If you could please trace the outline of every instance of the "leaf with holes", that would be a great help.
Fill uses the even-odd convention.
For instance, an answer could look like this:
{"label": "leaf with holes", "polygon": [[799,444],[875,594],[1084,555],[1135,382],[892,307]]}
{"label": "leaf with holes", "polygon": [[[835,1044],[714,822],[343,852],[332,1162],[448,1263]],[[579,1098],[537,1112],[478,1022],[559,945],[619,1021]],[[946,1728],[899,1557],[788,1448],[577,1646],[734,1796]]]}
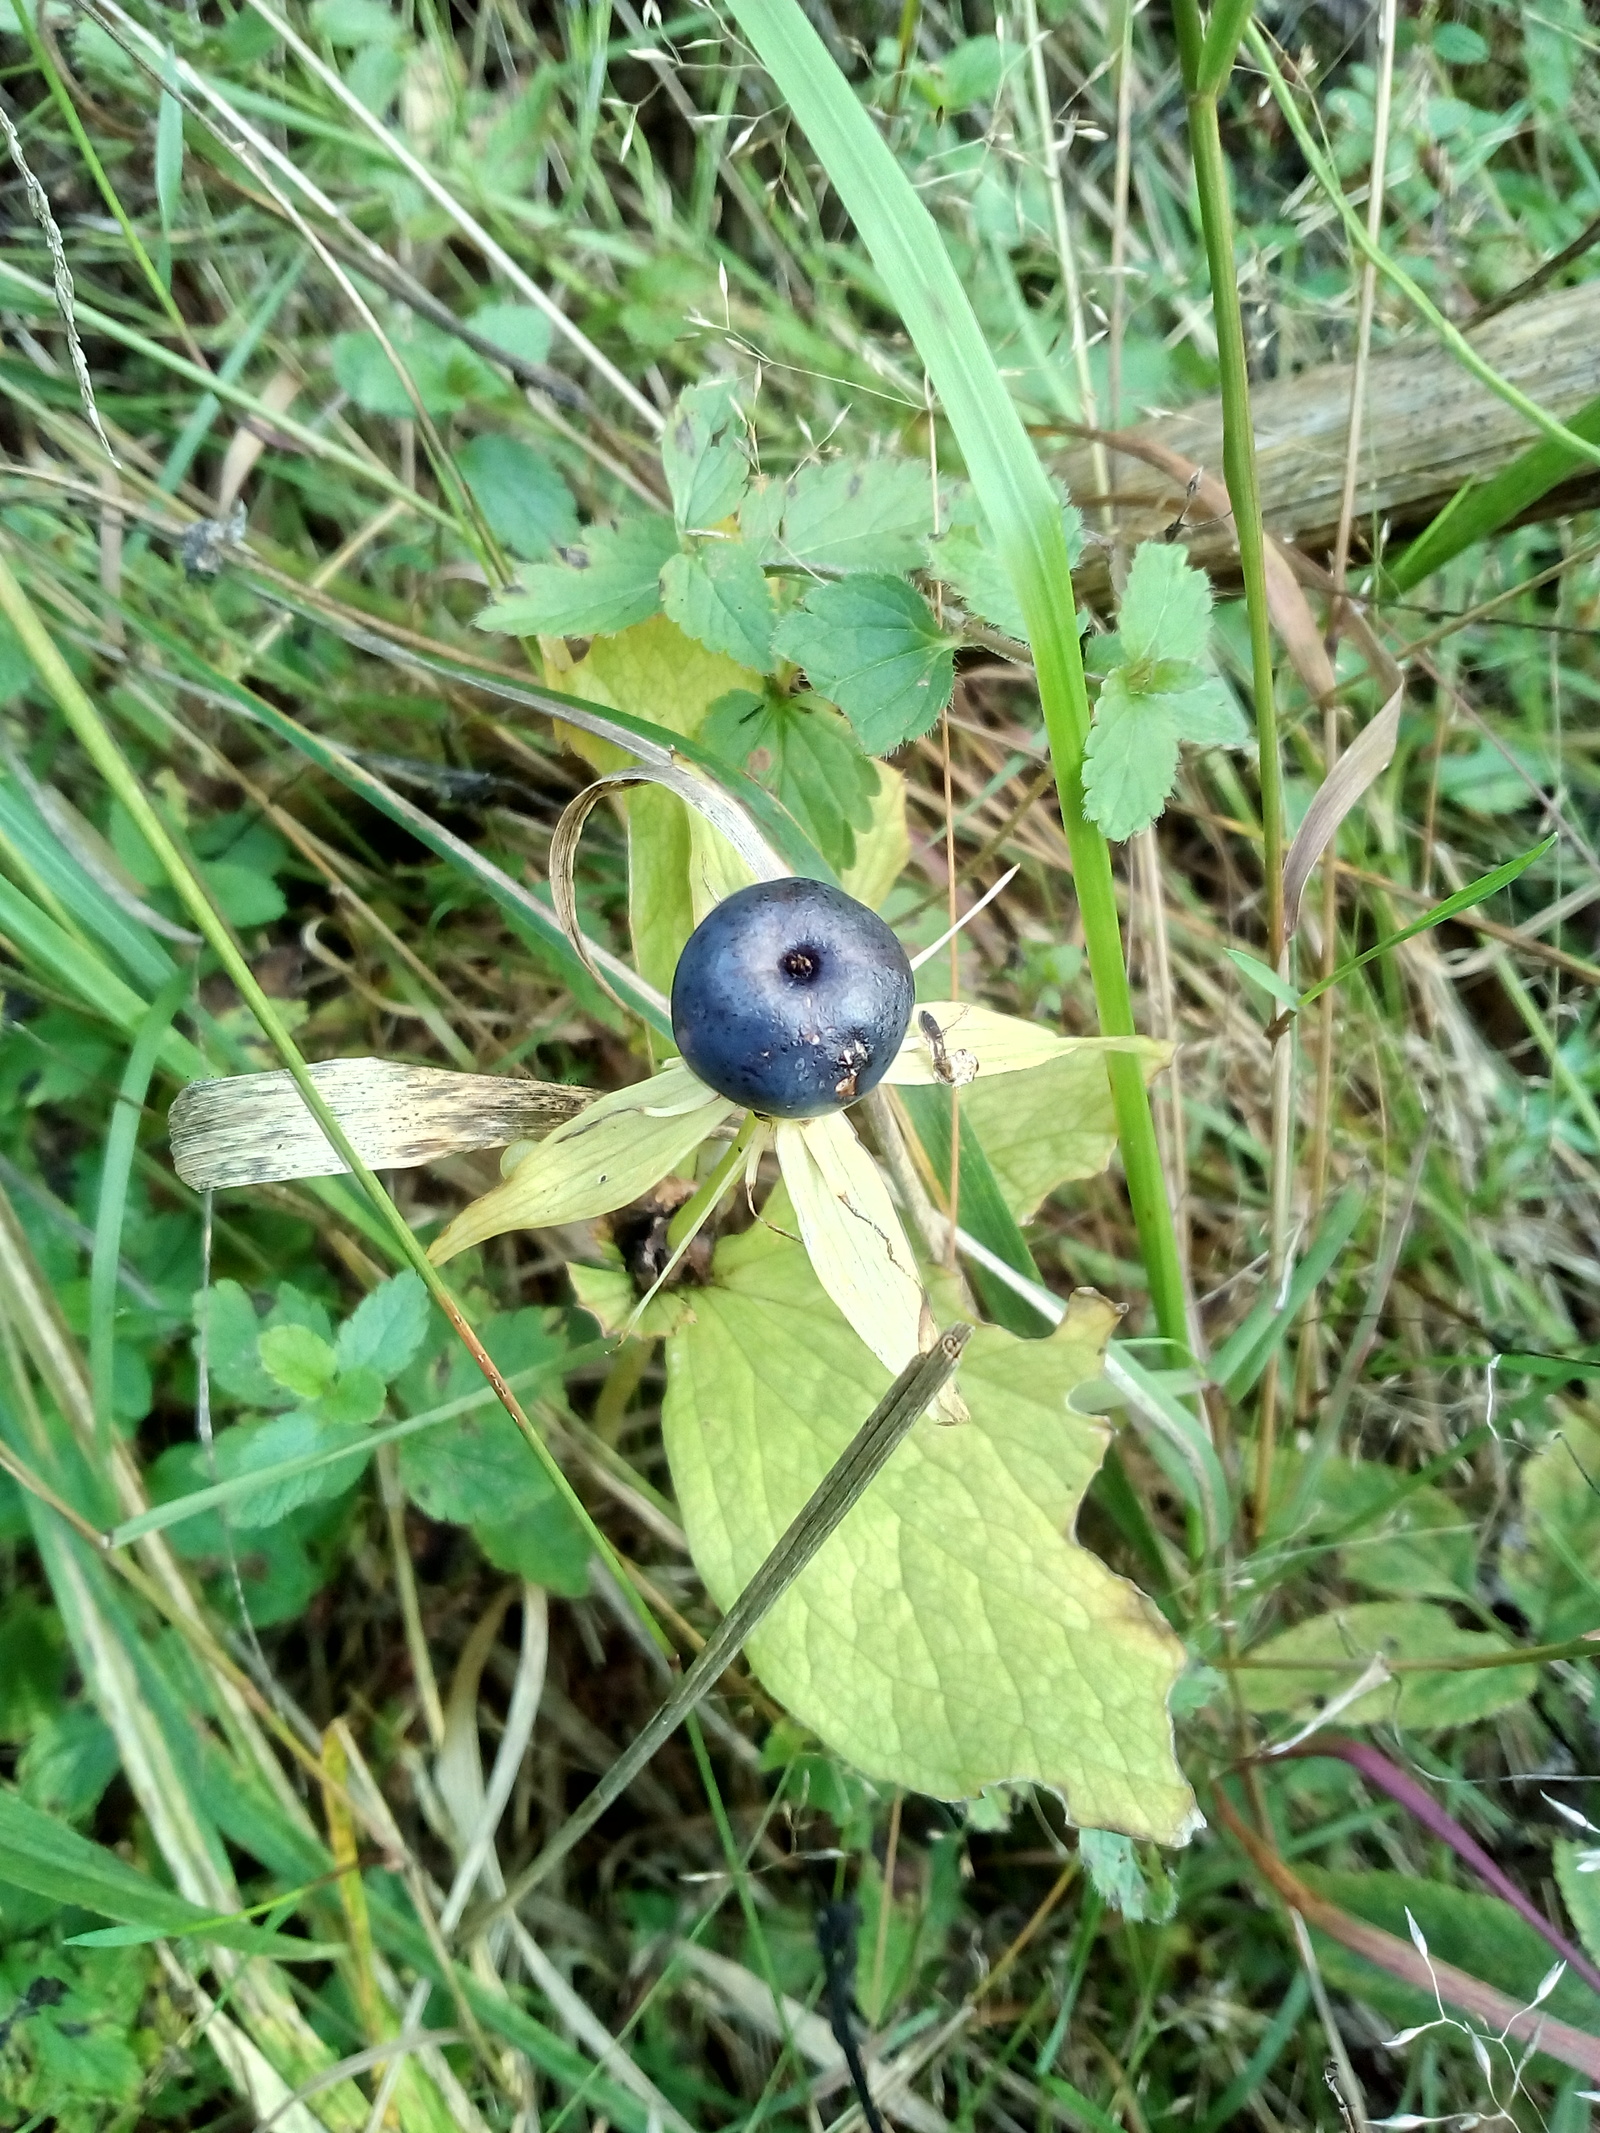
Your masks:
{"label": "leaf with holes", "polygon": [[708,714],[699,738],[731,763],[749,768],[788,808],[832,865],[842,874],[856,863],[856,833],[871,830],[878,770],[863,753],[849,724],[819,699],[737,691],[718,699]]}

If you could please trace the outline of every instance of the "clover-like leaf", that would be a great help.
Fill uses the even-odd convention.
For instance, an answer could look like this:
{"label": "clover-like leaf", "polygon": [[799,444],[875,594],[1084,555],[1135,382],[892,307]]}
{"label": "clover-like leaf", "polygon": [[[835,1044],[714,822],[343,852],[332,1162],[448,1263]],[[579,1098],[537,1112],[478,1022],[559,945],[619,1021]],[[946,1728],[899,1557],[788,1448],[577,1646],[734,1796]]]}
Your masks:
{"label": "clover-like leaf", "polygon": [[[1166,1696],[1184,1663],[1183,1649],[1149,1601],[1069,1538],[1072,1518],[1108,1441],[1105,1425],[1072,1409],[1073,1388],[1096,1375],[1115,1313],[1101,1299],[1078,1297],[1055,1337],[1023,1343],[994,1328],[979,1329],[965,1354],[961,1382],[973,1419],[952,1429],[926,1417],[748,1642],[749,1661],[767,1689],[832,1749],[872,1777],[942,1798],[973,1797],[988,1783],[1025,1779],[1057,1789],[1078,1822],[1177,1843],[1195,1827],[1192,1795],[1174,1759]],[[718,1249],[715,1284],[699,1292],[667,1342],[669,1382],[663,1420],[674,1483],[698,1569],[720,1606],[729,1606],[888,1383],[821,1295],[799,1248],[760,1226]]]}
{"label": "clover-like leaf", "polygon": [[799,606],[780,622],[773,638],[775,650],[803,667],[812,685],[844,710],[868,753],[886,755],[927,731],[949,700],[953,685],[953,648],[956,640],[943,631],[923,597],[900,578],[863,574],[812,586]]}
{"label": "clover-like leaf", "polygon": [[653,615],[661,607],[660,572],[668,557],[678,551],[675,529],[665,518],[637,517],[623,520],[616,527],[592,526],[579,542],[563,548],[563,562],[530,564],[521,574],[520,589],[491,604],[474,619],[478,628],[521,636],[605,635],[623,630]]}
{"label": "clover-like leaf", "polygon": [[761,568],[752,552],[739,542],[710,542],[691,552],[681,551],[670,556],[662,568],[660,580],[665,613],[686,635],[760,673],[772,666],[773,606]]}

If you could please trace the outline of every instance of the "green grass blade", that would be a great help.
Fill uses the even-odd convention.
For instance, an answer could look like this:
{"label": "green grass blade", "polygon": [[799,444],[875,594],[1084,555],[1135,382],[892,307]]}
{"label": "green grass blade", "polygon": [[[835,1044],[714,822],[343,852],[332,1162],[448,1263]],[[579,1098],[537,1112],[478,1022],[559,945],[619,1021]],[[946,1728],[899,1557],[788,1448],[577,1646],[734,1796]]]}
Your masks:
{"label": "green grass blade", "polygon": [[[1027,620],[1102,1030],[1111,1035],[1135,1033],[1110,857],[1105,840],[1083,815],[1081,765],[1090,719],[1067,550],[1059,508],[935,222],[795,0],[730,0],[731,11],[803,127],[861,235],[926,367]],[[1124,1165],[1158,1320],[1166,1337],[1186,1351],[1187,1336],[1181,1268],[1148,1097],[1137,1061],[1109,1061]]]}

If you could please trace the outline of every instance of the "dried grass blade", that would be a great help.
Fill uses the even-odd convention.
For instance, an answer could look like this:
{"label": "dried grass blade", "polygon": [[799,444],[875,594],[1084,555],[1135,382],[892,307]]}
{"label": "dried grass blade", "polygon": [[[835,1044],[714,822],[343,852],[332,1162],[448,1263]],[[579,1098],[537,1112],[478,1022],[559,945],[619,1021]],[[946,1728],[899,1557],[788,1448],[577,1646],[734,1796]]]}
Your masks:
{"label": "dried grass blade", "polygon": [[[375,1170],[408,1168],[472,1149],[502,1146],[548,1132],[583,1109],[590,1093],[556,1084],[476,1075],[372,1059],[345,1059],[312,1064],[309,1075],[364,1161]],[[348,1165],[332,1146],[286,1070],[192,1082],[174,1099],[168,1121],[174,1165],[183,1181],[199,1191],[348,1173]]]}
{"label": "dried grass blade", "polygon": [[1304,889],[1319,858],[1332,842],[1342,822],[1393,760],[1403,702],[1403,686],[1398,686],[1348,750],[1344,752],[1317,791],[1285,857],[1283,892],[1286,932],[1292,935],[1298,925]]}

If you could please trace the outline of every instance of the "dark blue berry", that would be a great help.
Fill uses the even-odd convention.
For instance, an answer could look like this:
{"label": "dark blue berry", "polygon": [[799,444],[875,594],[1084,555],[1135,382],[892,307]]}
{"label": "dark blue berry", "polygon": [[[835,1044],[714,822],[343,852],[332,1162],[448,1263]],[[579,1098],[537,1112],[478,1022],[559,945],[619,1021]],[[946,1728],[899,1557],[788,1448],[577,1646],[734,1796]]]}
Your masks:
{"label": "dark blue berry", "polygon": [[907,957],[887,925],[871,910],[839,890],[814,880],[788,878],[749,886],[724,899],[699,925],[684,948],[674,976],[671,1003],[673,1032],[685,1062],[700,1079],[724,1096],[761,1114],[794,1120],[838,1111],[868,1093],[881,1080],[902,1043],[914,1003],[914,981]]}

